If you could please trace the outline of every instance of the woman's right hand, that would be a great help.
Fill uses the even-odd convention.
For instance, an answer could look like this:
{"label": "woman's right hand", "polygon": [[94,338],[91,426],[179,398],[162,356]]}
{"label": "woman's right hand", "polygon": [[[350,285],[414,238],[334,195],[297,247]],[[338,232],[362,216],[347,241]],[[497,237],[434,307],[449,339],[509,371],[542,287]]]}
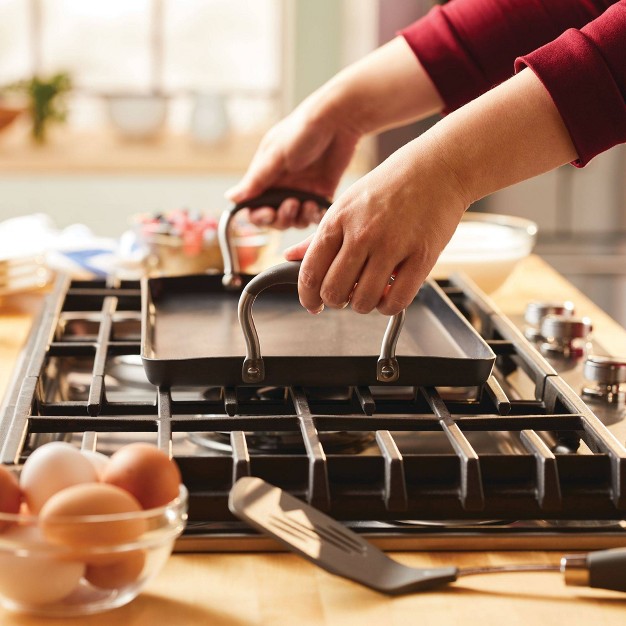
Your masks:
{"label": "woman's right hand", "polygon": [[[238,203],[255,196],[272,187],[288,187],[312,192],[332,200],[339,182],[355,151],[362,133],[350,127],[344,116],[330,106],[323,104],[320,94],[315,94],[306,100],[288,116],[268,131],[262,140],[242,180],[225,194],[228,199]],[[277,211],[269,207],[262,207],[250,211],[250,220],[258,226],[271,225],[279,230],[295,226],[301,228],[320,221],[324,210],[313,201],[301,202],[293,197],[284,201]]]}

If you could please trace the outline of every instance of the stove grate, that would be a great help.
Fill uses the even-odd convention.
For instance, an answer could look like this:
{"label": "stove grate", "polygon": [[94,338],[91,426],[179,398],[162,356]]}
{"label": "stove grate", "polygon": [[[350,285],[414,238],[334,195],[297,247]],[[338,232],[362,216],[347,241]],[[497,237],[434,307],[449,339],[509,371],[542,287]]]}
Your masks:
{"label": "stove grate", "polygon": [[[7,464],[22,463],[33,448],[50,439],[78,440],[83,447],[94,449],[112,434],[149,440],[175,456],[190,494],[190,520],[233,522],[227,506],[228,493],[234,481],[243,476],[260,476],[342,520],[533,519],[620,520],[626,517],[626,449],[502,313],[472,285],[461,280],[439,282],[450,299],[479,330],[497,355],[495,371],[482,388],[382,387],[353,387],[342,391],[295,387],[260,393],[258,388],[155,389],[146,382],[127,394],[110,374],[115,360],[140,358],[140,287],[138,282],[71,281],[59,278],[32,333],[0,418],[1,460]],[[230,443],[225,453],[209,454],[175,446],[182,436],[217,432]],[[370,433],[375,444],[367,450],[333,450],[327,443],[328,437],[337,432]],[[256,450],[250,443],[255,436],[270,433],[288,434],[300,444],[286,451]],[[436,452],[419,449],[419,442],[436,438]],[[492,445],[483,451],[483,438]]]}

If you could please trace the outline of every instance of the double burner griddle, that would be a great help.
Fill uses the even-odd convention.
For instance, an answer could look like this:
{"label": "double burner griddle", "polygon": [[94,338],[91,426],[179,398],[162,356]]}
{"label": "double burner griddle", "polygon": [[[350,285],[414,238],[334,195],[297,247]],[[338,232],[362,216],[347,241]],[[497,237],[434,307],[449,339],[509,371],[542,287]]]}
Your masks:
{"label": "double burner griddle", "polygon": [[388,549],[475,549],[487,547],[590,548],[626,545],[626,430],[623,419],[600,419],[522,334],[474,285],[460,278],[437,282],[458,310],[476,328],[497,356],[495,368],[485,384],[476,387],[364,386],[321,387],[211,386],[156,388],[147,381],[140,361],[141,291],[136,281],[71,281],[62,277],[56,284],[24,350],[0,415],[1,461],[6,464],[21,463],[35,447],[50,440],[69,440],[76,445],[109,453],[129,441],[151,441],[173,454],[190,494],[189,524],[178,544],[179,550],[252,550],[277,548],[230,515],[226,502],[231,485],[241,476],[259,476],[329,513]]}

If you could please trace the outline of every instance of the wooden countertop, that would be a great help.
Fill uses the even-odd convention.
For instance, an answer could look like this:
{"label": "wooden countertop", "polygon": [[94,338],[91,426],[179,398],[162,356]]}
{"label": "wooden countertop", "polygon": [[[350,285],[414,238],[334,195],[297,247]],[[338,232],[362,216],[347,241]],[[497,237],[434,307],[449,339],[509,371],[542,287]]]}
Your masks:
{"label": "wooden countertop", "polygon": [[[614,592],[565,586],[560,575],[555,573],[513,574],[467,577],[443,590],[390,599],[351,582],[333,576],[291,554],[261,553],[257,554],[174,554],[164,569],[139,597],[127,606],[95,616],[63,620],[64,624],[147,626],[158,624],[189,626],[307,625],[342,626],[380,624],[385,626],[470,624],[480,622],[481,626],[514,626],[566,624],[570,626],[597,624],[604,626],[623,626],[626,621],[626,595]],[[615,353],[626,354],[626,331],[604,314],[539,258],[532,256],[518,265],[514,273],[492,299],[510,316],[522,313],[527,302],[533,299],[572,299],[580,312],[593,316],[598,341]],[[27,335],[31,317],[39,299],[36,294],[0,300],[0,398],[4,393],[14,362]],[[560,553],[537,552],[469,552],[393,553],[394,558],[407,565],[428,567],[451,565],[462,567],[519,563],[559,563]],[[11,614],[0,609],[0,623],[4,626],[30,626],[54,623],[50,620]]]}

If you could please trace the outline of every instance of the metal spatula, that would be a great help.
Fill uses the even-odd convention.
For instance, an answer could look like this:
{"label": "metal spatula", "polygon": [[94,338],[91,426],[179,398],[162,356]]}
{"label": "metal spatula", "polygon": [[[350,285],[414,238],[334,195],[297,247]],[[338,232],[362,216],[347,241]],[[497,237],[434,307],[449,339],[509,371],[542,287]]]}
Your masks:
{"label": "metal spatula", "polygon": [[258,530],[272,537],[294,552],[332,573],[355,581],[381,592],[394,595],[433,588],[469,575],[508,572],[535,572],[558,571],[563,572],[566,584],[626,591],[626,549],[607,550],[562,557],[560,565],[517,565],[463,569],[452,567],[423,569],[407,567],[397,562],[342,524],[278,488],[256,477],[247,477],[239,479],[230,492],[229,507],[232,512]]}

